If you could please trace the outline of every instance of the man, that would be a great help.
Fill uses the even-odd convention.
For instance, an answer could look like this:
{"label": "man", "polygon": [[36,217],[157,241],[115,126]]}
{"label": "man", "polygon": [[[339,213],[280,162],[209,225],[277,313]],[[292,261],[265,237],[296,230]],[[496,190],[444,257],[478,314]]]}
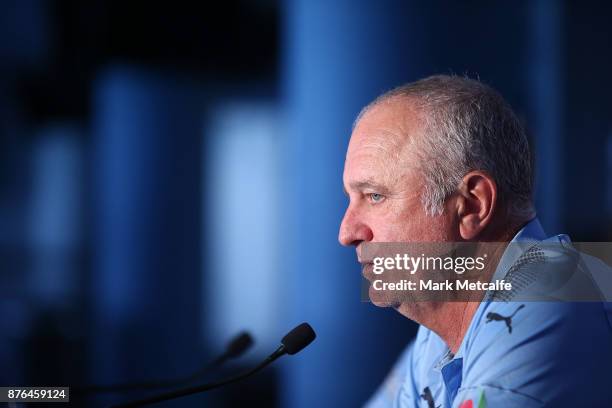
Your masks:
{"label": "man", "polygon": [[[365,244],[392,242],[497,242],[528,243],[519,254],[508,246],[498,266],[486,279],[515,275],[518,266],[551,258],[550,253],[539,248],[549,243],[568,249],[569,237],[562,235],[546,238],[537,219],[532,201],[533,175],[529,145],[523,129],[509,106],[496,91],[477,81],[461,77],[440,75],[427,78],[395,89],[381,96],[363,110],[356,121],[346,156],[343,184],[350,201],[340,227],[339,240],[342,245],[355,245],[360,262],[368,264],[371,260],[361,258]],[[469,407],[612,406],[612,389],[607,369],[612,362],[612,314],[608,303],[537,302],[498,301],[489,297],[478,301],[412,302],[408,298],[391,304],[398,312],[421,325],[415,340],[405,351],[380,389],[369,402],[369,406],[428,407]]]}

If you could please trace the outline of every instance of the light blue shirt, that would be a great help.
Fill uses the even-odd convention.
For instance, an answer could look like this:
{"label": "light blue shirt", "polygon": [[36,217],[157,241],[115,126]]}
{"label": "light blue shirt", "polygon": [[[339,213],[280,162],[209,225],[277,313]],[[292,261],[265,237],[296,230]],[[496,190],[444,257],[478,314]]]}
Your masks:
{"label": "light blue shirt", "polygon": [[[419,328],[416,338],[403,353],[383,384],[366,406],[370,408],[379,407],[434,407],[438,408],[533,407],[612,407],[612,309],[607,302],[575,302],[545,301],[535,302],[493,301],[484,299],[479,306],[457,352],[454,356],[439,336],[423,326]],[[570,243],[566,234],[546,238],[538,220],[534,218],[511,241],[519,245],[508,246],[492,279],[502,279],[531,244],[539,242]],[[491,313],[505,317],[511,317],[511,325],[504,320],[490,319]]]}

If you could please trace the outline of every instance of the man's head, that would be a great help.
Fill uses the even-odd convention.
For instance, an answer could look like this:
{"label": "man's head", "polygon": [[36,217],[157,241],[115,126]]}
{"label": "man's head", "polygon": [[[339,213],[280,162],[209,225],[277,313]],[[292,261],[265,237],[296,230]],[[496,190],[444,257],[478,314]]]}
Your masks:
{"label": "man's head", "polygon": [[533,179],[530,151],[524,130],[509,106],[497,92],[478,81],[460,77],[440,75],[431,77],[399,87],[382,95],[362,110],[355,123],[346,158],[343,184],[350,201],[340,228],[339,239],[343,245],[353,245],[357,247],[363,242],[500,241],[510,239],[518,227],[533,217],[532,195]]}

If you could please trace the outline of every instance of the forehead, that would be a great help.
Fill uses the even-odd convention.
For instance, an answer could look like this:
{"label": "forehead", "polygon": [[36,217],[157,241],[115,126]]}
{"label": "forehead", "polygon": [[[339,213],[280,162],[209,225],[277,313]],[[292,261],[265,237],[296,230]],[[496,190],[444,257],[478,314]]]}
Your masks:
{"label": "forehead", "polygon": [[373,106],[361,117],[352,134],[349,146],[349,151],[364,147],[364,145],[377,145],[381,147],[385,147],[392,148],[396,151],[405,147],[414,141],[421,126],[420,116],[409,99],[400,97],[392,97]]}
{"label": "forehead", "polygon": [[413,154],[416,148],[415,143],[422,127],[420,117],[409,101],[403,98],[395,98],[375,105],[366,112],[356,125],[351,137],[347,153],[345,168],[345,175],[354,178],[382,177],[389,178],[399,177],[410,169],[416,167],[416,158]]}

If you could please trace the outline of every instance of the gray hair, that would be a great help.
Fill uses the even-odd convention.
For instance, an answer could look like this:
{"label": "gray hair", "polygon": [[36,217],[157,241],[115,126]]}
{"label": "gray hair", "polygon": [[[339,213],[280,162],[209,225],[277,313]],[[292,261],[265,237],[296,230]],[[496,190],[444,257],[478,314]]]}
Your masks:
{"label": "gray hair", "polygon": [[521,219],[533,216],[534,210],[532,201],[533,183],[532,159],[526,134],[520,122],[509,105],[498,92],[477,80],[457,76],[437,75],[398,87],[380,96],[361,111],[355,123],[372,107],[396,97],[407,97],[421,115],[424,125],[423,137],[419,141],[419,154],[425,185],[422,203],[428,215],[437,215],[443,213],[443,204],[447,197],[457,190],[465,174],[473,170],[481,170],[486,172],[497,182],[499,201],[506,206],[509,216]]}

